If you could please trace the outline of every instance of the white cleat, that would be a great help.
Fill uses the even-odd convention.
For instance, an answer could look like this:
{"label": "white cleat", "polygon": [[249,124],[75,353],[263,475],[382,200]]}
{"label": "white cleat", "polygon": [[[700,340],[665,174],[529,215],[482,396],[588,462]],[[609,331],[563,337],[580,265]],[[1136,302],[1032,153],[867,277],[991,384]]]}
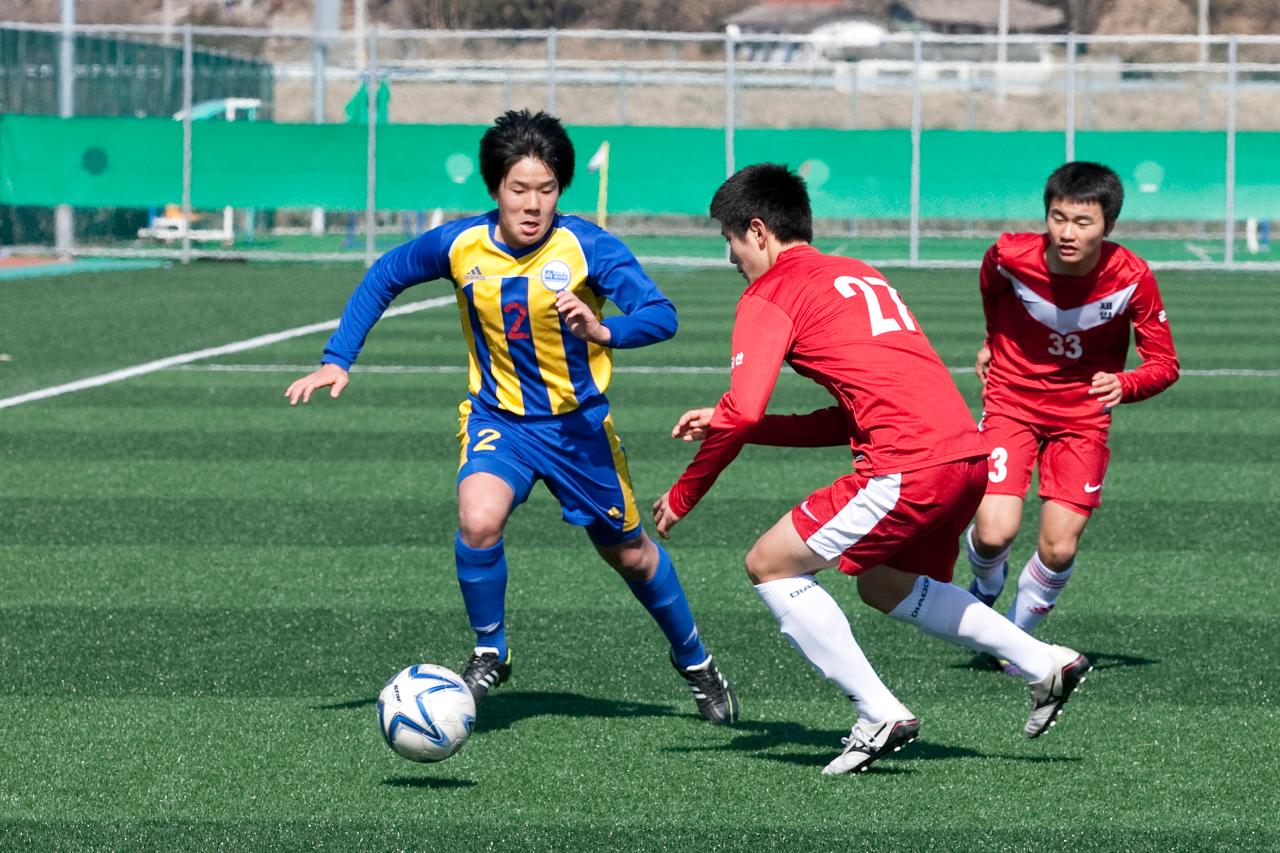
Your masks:
{"label": "white cleat", "polygon": [[822,770],[824,775],[834,775],[864,772],[878,759],[900,750],[918,737],[919,720],[913,717],[904,717],[873,723],[860,720],[853,726],[850,736],[841,739],[845,750]]}
{"label": "white cleat", "polygon": [[1086,674],[1092,669],[1092,664],[1085,656],[1065,647],[1051,646],[1053,669],[1046,677],[1029,683],[1031,711],[1023,732],[1029,738],[1036,738],[1055,725],[1063,707],[1074,690],[1085,681]]}

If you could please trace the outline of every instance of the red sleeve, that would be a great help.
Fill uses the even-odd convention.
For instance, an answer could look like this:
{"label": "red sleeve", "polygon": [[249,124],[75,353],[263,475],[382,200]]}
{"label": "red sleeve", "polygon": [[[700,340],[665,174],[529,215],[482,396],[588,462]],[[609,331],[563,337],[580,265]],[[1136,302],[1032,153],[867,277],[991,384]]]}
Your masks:
{"label": "red sleeve", "polygon": [[797,447],[818,447],[847,445],[850,440],[849,426],[844,412],[840,407],[835,406],[804,414],[778,415],[766,415],[749,434],[748,444]]}
{"label": "red sleeve", "polygon": [[1009,280],[999,271],[999,259],[998,244],[993,244],[984,256],[979,275],[980,290],[986,323],[986,337],[984,342],[989,342],[992,330],[996,324],[997,305],[1002,295],[1010,290]]}
{"label": "red sleeve", "polygon": [[1131,319],[1134,327],[1136,346],[1142,363],[1135,369],[1118,374],[1122,389],[1121,402],[1127,403],[1143,400],[1162,392],[1176,381],[1181,370],[1167,318],[1154,276],[1147,270],[1133,296]]}
{"label": "red sleeve", "polygon": [[784,358],[792,342],[792,320],[781,307],[761,297],[746,295],[739,302],[732,335],[730,388],[716,406],[705,437],[694,459],[669,492],[669,505],[676,514],[685,516],[710,489],[719,475],[736,457],[752,431],[762,419]]}

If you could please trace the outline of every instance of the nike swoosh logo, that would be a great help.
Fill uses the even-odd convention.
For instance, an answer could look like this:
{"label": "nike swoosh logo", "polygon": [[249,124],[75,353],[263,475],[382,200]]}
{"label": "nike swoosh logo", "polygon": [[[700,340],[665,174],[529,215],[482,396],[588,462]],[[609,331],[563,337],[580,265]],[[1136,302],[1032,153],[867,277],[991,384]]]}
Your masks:
{"label": "nike swoosh logo", "polygon": [[802,504],[800,508],[802,512],[816,522],[818,520],[808,508],[808,500],[806,499]]}
{"label": "nike swoosh logo", "polygon": [[1088,483],[1086,483],[1083,488],[1086,493],[1094,493],[1098,491],[1103,487],[1102,483],[1095,485]]}

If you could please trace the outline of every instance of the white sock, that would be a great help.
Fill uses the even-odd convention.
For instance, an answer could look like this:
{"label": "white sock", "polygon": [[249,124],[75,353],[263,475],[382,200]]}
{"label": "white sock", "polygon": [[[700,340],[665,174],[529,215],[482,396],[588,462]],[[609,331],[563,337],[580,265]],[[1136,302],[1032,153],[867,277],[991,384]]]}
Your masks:
{"label": "white sock", "polygon": [[1052,667],[1050,646],[1037,640],[979,601],[964,588],[919,576],[911,592],[889,615],[893,618],[912,625],[926,633],[1015,664],[1027,680],[1036,680],[1048,674]]}
{"label": "white sock", "polygon": [[1012,547],[1012,543],[992,557],[984,557],[977,552],[974,545],[975,525],[970,525],[965,536],[967,555],[979,591],[986,595],[997,595],[1001,592],[1004,581],[1004,568]]}
{"label": "white sock", "polygon": [[1016,595],[1007,615],[1008,619],[1026,632],[1031,632],[1051,611],[1072,573],[1074,562],[1062,571],[1056,572],[1046,567],[1036,551],[1024,567],[1018,581]]}
{"label": "white sock", "polygon": [[912,715],[881,681],[854,638],[848,620],[833,598],[817,582],[812,574],[761,583],[754,587],[780,624],[780,629],[792,644],[819,673],[834,682],[856,705],[859,719],[874,723]]}

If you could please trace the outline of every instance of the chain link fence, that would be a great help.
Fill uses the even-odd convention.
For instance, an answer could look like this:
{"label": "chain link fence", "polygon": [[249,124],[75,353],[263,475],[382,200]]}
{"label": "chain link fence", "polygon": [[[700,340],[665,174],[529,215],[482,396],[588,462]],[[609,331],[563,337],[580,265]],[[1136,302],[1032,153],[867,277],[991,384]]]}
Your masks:
{"label": "chain link fence", "polygon": [[[548,109],[569,126],[583,163],[607,140],[613,161],[604,175],[581,172],[564,199],[565,209],[609,217],[609,225],[648,254],[714,262],[723,255],[704,211],[713,189],[737,167],[766,159],[788,163],[805,175],[814,197],[817,230],[824,241],[881,263],[971,265],[1000,230],[1041,228],[1040,190],[1047,173],[1066,159],[1093,159],[1111,164],[1124,179],[1128,199],[1116,236],[1165,266],[1266,266],[1271,221],[1280,217],[1280,36],[951,36],[901,32],[862,42],[815,36],[574,30],[317,32],[203,27],[127,27],[0,24],[0,201],[1,241],[31,251],[57,253],[370,260],[445,215],[486,209],[489,203],[474,162],[479,133],[503,109]],[[72,230],[13,228],[23,211],[47,224],[57,205],[75,205]],[[51,131],[29,115],[58,113],[63,150],[39,141]],[[125,227],[87,228],[125,216]],[[93,124],[89,116],[128,116]]]}

